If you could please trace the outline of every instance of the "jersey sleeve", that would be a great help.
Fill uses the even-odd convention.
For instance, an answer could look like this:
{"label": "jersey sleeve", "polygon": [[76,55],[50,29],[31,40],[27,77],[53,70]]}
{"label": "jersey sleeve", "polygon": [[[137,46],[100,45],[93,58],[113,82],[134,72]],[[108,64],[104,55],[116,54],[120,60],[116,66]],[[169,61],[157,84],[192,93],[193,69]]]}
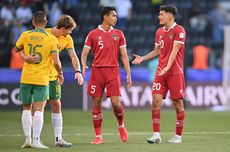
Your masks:
{"label": "jersey sleeve", "polygon": [[50,43],[50,51],[49,49],[50,53],[57,52],[58,52],[58,42],[57,38],[53,37],[55,36],[50,36],[52,37],[48,40],[50,40],[49,45]]}
{"label": "jersey sleeve", "polygon": [[69,49],[74,49],[74,43],[72,38],[69,34],[67,37],[68,43],[66,47],[67,51]]}
{"label": "jersey sleeve", "polygon": [[155,46],[156,46],[160,45],[159,40],[160,42],[159,32],[159,28],[156,32],[155,37]]}
{"label": "jersey sleeve", "polygon": [[177,42],[183,44],[185,43],[186,35],[185,30],[181,27],[177,29],[175,35],[174,42]]}
{"label": "jersey sleeve", "polygon": [[90,32],[87,36],[85,41],[85,45],[83,46],[90,48],[92,47],[92,42],[93,44],[92,39],[92,33]]}
{"label": "jersey sleeve", "polygon": [[16,47],[18,51],[19,49],[19,51],[23,49],[24,49],[23,43],[25,38],[25,32],[23,32],[19,38],[16,43]]}
{"label": "jersey sleeve", "polygon": [[124,35],[122,31],[121,33],[120,36],[121,34],[119,41],[119,45],[120,43],[119,47],[122,48],[120,47],[125,47],[126,45],[126,40]]}

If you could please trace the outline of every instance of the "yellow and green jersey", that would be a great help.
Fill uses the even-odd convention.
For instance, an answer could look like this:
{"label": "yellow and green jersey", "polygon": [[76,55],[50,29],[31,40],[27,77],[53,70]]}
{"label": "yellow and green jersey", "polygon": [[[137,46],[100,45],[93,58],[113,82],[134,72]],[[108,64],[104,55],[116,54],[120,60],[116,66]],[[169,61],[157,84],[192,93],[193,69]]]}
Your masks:
{"label": "yellow and green jersey", "polygon": [[58,42],[57,40],[52,34],[48,33],[41,29],[33,29],[35,30],[26,31],[22,33],[20,37],[16,43],[16,46],[18,50],[24,50],[25,55],[34,54],[36,54],[40,56],[40,60],[37,64],[32,64],[24,62],[21,78],[20,83],[28,84],[43,85],[48,85],[49,81],[49,70],[48,65],[50,61],[48,60],[51,60],[50,55],[53,52],[57,52]]}
{"label": "yellow and green jersey", "polygon": [[[58,41],[58,48],[59,52],[63,51],[65,48],[68,52],[70,50],[74,50],[74,45],[72,37],[69,35],[65,36],[67,37],[62,36],[56,37]],[[57,78],[57,72],[54,66],[54,64],[52,60],[51,59],[49,64],[50,76],[50,81],[56,80]],[[46,28],[45,31],[51,34],[51,28]]]}

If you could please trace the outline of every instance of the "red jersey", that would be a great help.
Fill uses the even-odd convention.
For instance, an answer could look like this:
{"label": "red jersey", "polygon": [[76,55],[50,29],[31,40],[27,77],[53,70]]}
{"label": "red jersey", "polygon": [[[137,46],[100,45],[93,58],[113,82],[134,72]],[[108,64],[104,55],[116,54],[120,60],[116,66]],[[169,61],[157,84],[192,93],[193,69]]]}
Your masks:
{"label": "red jersey", "polygon": [[123,32],[119,30],[112,27],[110,27],[112,28],[108,31],[103,30],[101,26],[99,24],[98,28],[94,29],[95,30],[90,31],[86,39],[84,48],[85,47],[87,47],[91,48],[94,54],[94,59],[92,65],[92,66],[97,67],[119,67],[118,59],[119,57],[119,49],[122,47],[126,47],[126,41]]}
{"label": "red jersey", "polygon": [[[175,42],[185,44],[186,35],[185,31],[183,27],[175,23],[167,30],[166,31],[165,26],[160,28],[157,30],[155,39],[156,41],[156,45],[160,45],[159,62],[157,69],[157,73],[161,71],[164,67],[166,67],[171,53],[173,48],[173,43]],[[166,74],[169,75],[174,75],[178,74],[183,73],[184,57],[184,45],[183,45],[179,50],[173,63],[170,69],[169,70]]]}

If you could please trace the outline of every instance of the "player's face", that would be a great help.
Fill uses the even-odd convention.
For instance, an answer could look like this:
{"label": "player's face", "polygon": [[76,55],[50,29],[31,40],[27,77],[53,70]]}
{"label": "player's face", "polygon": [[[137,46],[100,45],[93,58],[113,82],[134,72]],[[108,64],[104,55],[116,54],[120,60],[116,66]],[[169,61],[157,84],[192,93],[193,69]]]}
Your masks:
{"label": "player's face", "polygon": [[110,11],[110,14],[108,16],[108,24],[111,26],[115,26],[117,21],[117,13],[114,11]]}
{"label": "player's face", "polygon": [[161,25],[165,25],[170,21],[171,15],[170,17],[171,14],[164,11],[160,11],[159,14],[158,18],[159,20],[159,24]]}
{"label": "player's face", "polygon": [[67,28],[69,29],[61,28],[62,32],[61,30],[61,35],[63,36],[67,36],[67,35],[72,33],[73,28]]}

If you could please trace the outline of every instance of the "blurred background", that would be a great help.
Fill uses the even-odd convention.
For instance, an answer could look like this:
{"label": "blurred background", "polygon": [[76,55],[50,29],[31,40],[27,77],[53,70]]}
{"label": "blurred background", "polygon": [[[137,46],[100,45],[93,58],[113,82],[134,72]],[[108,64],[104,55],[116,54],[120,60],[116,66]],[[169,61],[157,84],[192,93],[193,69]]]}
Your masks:
{"label": "blurred background", "polygon": [[[177,6],[179,11],[176,22],[184,27],[187,33],[184,67],[187,86],[186,87],[186,97],[185,102],[186,108],[195,109],[210,109],[216,111],[222,111],[230,109],[230,46],[230,31],[228,27],[230,24],[230,0],[4,0],[0,0],[0,104],[0,109],[17,109],[22,103],[17,99],[21,70],[23,63],[17,53],[14,52],[15,43],[23,31],[32,29],[31,20],[34,12],[41,10],[45,11],[48,15],[49,23],[48,27],[54,27],[58,17],[63,14],[69,14],[74,18],[78,26],[73,32],[72,35],[75,45],[75,50],[80,60],[81,54],[85,39],[89,31],[95,28],[101,23],[100,16],[100,9],[104,6],[115,6],[117,10],[118,18],[117,28],[122,30],[126,36],[128,53],[131,66],[133,85],[131,89],[127,90],[125,86],[125,74],[121,64],[122,92],[122,100],[124,105],[128,108],[134,108],[138,109],[149,108],[151,103],[151,84],[156,66],[157,62],[155,61],[144,62],[140,65],[131,65],[133,58],[132,54],[144,55],[151,51],[154,47],[155,32],[159,25],[158,18],[159,6],[165,4],[173,4]],[[61,59],[64,69],[65,82],[63,86],[63,100],[68,101],[63,103],[63,108],[74,108],[86,110],[90,109],[90,103],[86,93],[86,82],[83,87],[77,85],[77,83],[74,79],[74,71],[72,67],[71,61],[67,54],[64,50],[61,54]],[[167,108],[172,106],[169,97],[164,102],[163,106]],[[106,108],[111,108],[110,102],[106,98],[103,106]],[[93,58],[91,54],[88,61],[89,68]],[[89,79],[90,69],[86,77],[86,81]]]}

